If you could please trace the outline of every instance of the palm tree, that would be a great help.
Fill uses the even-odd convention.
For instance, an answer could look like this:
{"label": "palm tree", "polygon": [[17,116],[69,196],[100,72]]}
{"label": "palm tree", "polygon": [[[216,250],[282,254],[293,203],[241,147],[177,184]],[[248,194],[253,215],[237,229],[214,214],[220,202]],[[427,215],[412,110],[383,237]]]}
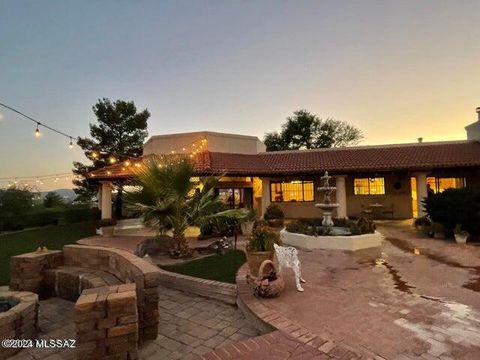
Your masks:
{"label": "palm tree", "polygon": [[192,255],[185,236],[185,232],[189,225],[198,224],[201,218],[220,210],[222,205],[215,195],[214,188],[219,178],[210,177],[203,180],[200,186],[196,186],[191,180],[194,175],[193,165],[188,158],[182,157],[166,159],[152,156],[142,167],[137,168],[133,184],[136,190],[127,192],[126,201],[130,208],[136,213],[141,216],[145,225],[157,230],[160,235],[171,231],[175,242],[175,255],[182,257]]}

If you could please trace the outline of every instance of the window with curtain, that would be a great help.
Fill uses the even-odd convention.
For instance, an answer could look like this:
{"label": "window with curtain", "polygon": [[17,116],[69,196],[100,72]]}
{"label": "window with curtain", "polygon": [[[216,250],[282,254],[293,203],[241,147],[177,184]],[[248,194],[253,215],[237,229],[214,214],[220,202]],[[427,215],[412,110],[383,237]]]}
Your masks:
{"label": "window with curtain", "polygon": [[382,177],[380,178],[358,178],[354,179],[354,195],[381,195],[385,194],[385,185],[384,178]]}
{"label": "window with curtain", "polygon": [[311,180],[299,180],[295,181],[271,181],[270,185],[271,191],[271,202],[293,202],[297,201],[302,202],[309,202],[314,201],[314,182]]}

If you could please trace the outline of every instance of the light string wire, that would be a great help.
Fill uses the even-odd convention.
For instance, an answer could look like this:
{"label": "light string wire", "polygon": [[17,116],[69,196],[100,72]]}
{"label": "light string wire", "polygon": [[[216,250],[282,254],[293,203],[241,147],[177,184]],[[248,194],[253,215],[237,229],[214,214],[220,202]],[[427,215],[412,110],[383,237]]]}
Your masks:
{"label": "light string wire", "polygon": [[[57,129],[24,113],[23,112],[1,102],[0,105],[1,106],[19,115],[36,124],[35,135],[38,138],[40,134],[39,128],[43,127],[70,140],[69,146],[70,148],[74,147],[72,141],[80,139],[80,137],[71,135],[63,131]],[[16,176],[0,178],[0,183],[11,183],[36,181],[37,183],[41,180],[57,179],[66,175],[72,176],[72,173],[65,173],[61,174],[53,174],[33,176]],[[169,154],[190,153],[190,155],[207,150],[207,139],[199,139],[170,150]],[[104,154],[110,164],[114,164],[121,159],[117,159],[114,157],[125,157],[122,161],[139,158],[129,155],[100,150],[93,150],[89,151],[83,151],[90,154],[89,161],[98,160],[98,156]],[[197,146],[198,142],[201,145]]]}

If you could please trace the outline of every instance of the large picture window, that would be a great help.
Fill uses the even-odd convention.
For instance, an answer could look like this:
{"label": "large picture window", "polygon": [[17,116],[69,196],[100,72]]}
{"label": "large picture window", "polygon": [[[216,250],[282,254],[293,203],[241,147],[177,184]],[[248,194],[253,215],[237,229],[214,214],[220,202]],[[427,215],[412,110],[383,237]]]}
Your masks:
{"label": "large picture window", "polygon": [[354,195],[381,195],[385,194],[385,185],[384,178],[382,177],[380,178],[360,178],[354,179]]}
{"label": "large picture window", "polygon": [[314,201],[314,182],[310,180],[299,180],[295,181],[271,181],[270,185],[271,195],[271,202],[310,202]]}
{"label": "large picture window", "polygon": [[443,192],[445,190],[449,188],[461,188],[465,187],[465,178],[443,178],[427,177],[427,183],[431,190],[435,193]]}

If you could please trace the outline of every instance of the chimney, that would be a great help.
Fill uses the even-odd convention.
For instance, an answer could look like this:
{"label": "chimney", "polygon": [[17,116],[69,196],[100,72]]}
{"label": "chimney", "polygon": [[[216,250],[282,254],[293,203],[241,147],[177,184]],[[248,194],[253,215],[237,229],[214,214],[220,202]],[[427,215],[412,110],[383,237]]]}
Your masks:
{"label": "chimney", "polygon": [[418,143],[422,143],[423,141],[423,137],[419,137],[417,138],[418,142]]}
{"label": "chimney", "polygon": [[473,123],[466,126],[465,128],[467,135],[467,140],[475,140],[480,142],[480,106],[476,108],[477,117],[477,121]]}

